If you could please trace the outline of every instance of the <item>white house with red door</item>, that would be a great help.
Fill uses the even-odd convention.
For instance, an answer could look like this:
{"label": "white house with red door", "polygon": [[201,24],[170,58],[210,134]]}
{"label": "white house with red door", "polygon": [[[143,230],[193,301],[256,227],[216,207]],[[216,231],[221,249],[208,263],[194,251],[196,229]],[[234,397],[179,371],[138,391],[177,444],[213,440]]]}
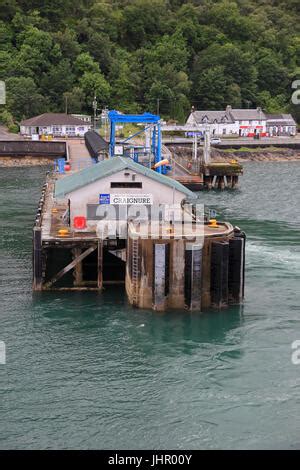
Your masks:
{"label": "white house with red door", "polygon": [[234,109],[230,106],[227,106],[226,111],[231,117],[237,126],[239,136],[244,137],[253,137],[258,134],[263,137],[267,135],[267,117],[261,108],[251,109]]}
{"label": "white house with red door", "polygon": [[195,110],[193,109],[187,120],[187,125],[196,127],[194,128],[203,132],[208,128],[209,128],[211,135],[225,136],[228,135],[235,135],[243,137],[254,137],[255,135],[266,136],[267,130],[267,117],[261,108],[251,109],[234,109],[230,106],[227,106],[225,111],[199,110]]}

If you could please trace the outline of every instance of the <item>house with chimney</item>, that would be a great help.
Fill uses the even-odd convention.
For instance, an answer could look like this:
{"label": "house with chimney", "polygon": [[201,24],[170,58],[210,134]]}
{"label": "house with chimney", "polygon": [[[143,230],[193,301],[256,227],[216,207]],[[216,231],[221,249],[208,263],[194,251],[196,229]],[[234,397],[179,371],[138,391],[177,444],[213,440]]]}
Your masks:
{"label": "house with chimney", "polygon": [[243,137],[253,137],[258,134],[263,137],[266,136],[267,130],[267,117],[261,108],[251,109],[235,109],[228,105],[224,111],[215,111],[207,110],[199,111],[193,109],[187,120],[187,125],[194,126],[198,131],[203,132],[209,128],[211,135],[222,136],[231,135],[235,135]]}
{"label": "house with chimney", "polygon": [[238,128],[238,135],[242,137],[253,137],[258,134],[262,137],[266,136],[267,130],[267,118],[265,114],[260,107],[253,109],[235,109],[230,106],[227,106],[226,110],[228,114],[232,117]]}
{"label": "house with chimney", "polygon": [[235,122],[230,114],[227,110],[223,111],[215,111],[209,110],[199,111],[193,110],[187,120],[186,125],[194,127],[200,132],[204,133],[209,128],[211,135],[221,136],[228,135],[233,135],[238,134],[238,126]]}

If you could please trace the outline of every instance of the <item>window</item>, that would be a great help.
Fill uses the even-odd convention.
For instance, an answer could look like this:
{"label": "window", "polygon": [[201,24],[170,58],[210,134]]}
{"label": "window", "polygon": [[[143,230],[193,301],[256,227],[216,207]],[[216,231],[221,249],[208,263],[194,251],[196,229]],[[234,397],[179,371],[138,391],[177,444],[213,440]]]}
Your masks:
{"label": "window", "polygon": [[75,135],[75,126],[66,126],[66,134],[71,135]]}
{"label": "window", "polygon": [[56,135],[61,135],[62,130],[61,126],[53,126],[53,134]]}
{"label": "window", "polygon": [[142,188],[142,183],[140,182],[111,182],[110,188]]}

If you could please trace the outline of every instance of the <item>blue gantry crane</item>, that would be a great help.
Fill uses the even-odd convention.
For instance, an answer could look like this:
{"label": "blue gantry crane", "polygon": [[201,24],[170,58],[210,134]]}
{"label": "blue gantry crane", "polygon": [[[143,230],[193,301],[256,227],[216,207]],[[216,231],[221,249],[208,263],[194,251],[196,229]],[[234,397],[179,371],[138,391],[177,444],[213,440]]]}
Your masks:
{"label": "blue gantry crane", "polygon": [[[110,122],[110,133],[109,152],[110,158],[123,153],[124,145],[128,145],[130,141],[143,132],[147,132],[150,137],[149,143],[150,149],[144,148],[142,152],[135,151],[136,145],[132,146],[133,151],[131,154],[132,158],[139,163],[146,164],[140,160],[140,154],[141,152],[144,156],[148,151],[149,157],[148,165],[152,157],[154,165],[158,163],[162,160],[162,140],[161,133],[160,116],[149,113],[139,114],[123,114],[115,110],[113,110],[108,113],[108,117]],[[146,125],[141,130],[131,135],[122,141],[117,143],[116,142],[116,124],[127,124],[129,123],[140,124]],[[165,168],[162,166],[158,166],[155,170],[160,173],[165,173]]]}

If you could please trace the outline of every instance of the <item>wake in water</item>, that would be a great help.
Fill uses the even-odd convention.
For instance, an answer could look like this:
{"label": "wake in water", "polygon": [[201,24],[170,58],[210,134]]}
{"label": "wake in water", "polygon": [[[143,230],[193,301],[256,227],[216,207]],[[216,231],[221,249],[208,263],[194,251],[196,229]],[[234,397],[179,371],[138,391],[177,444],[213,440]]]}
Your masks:
{"label": "wake in water", "polygon": [[248,240],[246,247],[246,263],[253,268],[258,265],[265,268],[277,268],[281,269],[283,268],[290,272],[296,273],[297,271],[300,275],[300,248],[293,250],[291,248],[265,245],[260,245],[254,242]]}

